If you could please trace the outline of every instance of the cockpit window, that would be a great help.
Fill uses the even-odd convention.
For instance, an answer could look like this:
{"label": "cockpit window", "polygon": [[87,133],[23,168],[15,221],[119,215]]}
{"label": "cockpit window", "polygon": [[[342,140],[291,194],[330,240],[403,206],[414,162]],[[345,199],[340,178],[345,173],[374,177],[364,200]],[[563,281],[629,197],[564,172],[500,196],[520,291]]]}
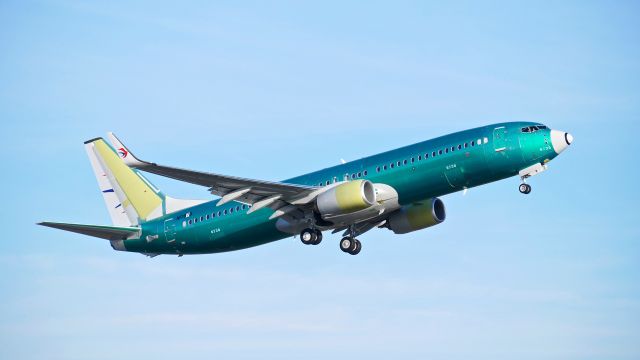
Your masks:
{"label": "cockpit window", "polygon": [[526,133],[531,133],[535,132],[539,130],[547,129],[547,126],[542,125],[538,125],[536,126],[530,126],[521,128],[521,132]]}

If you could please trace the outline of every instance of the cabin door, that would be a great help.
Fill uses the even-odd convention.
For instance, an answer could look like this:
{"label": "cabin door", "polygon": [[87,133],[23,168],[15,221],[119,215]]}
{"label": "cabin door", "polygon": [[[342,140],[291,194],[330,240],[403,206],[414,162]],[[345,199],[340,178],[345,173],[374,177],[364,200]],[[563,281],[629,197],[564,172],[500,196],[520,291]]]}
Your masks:
{"label": "cabin door", "polygon": [[506,139],[507,131],[505,127],[497,127],[496,129],[495,127],[493,134],[493,138],[494,150],[497,152],[502,152],[506,150]]}
{"label": "cabin door", "polygon": [[461,164],[462,163],[450,163],[452,164],[446,165],[444,173],[446,179],[448,183],[452,188],[457,189],[462,189],[465,183],[465,178]]}
{"label": "cabin door", "polygon": [[164,223],[164,231],[165,237],[167,244],[174,246],[176,241],[176,220],[173,218],[169,218],[171,219],[166,219]]}

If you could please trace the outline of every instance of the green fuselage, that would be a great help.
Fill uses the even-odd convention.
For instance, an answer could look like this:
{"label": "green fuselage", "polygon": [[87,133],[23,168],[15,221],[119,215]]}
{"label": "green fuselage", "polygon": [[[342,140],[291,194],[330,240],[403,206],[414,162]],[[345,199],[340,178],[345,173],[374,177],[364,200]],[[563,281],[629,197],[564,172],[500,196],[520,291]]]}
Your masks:
{"label": "green fuselage", "polygon": [[[392,186],[397,192],[401,206],[514,176],[521,170],[537,163],[545,163],[557,156],[551,144],[550,131],[546,129],[530,133],[520,132],[523,127],[540,124],[525,122],[511,122],[498,124],[462,131],[321,170],[283,181],[287,183],[320,186],[347,179],[367,179],[375,183],[382,183]],[[248,207],[234,201],[217,207],[218,199],[141,224],[142,236],[138,239],[125,240],[124,245],[127,251],[155,254],[198,254],[231,251],[255,246],[292,236],[276,228],[277,219],[269,220],[272,210],[266,208],[247,214]]]}

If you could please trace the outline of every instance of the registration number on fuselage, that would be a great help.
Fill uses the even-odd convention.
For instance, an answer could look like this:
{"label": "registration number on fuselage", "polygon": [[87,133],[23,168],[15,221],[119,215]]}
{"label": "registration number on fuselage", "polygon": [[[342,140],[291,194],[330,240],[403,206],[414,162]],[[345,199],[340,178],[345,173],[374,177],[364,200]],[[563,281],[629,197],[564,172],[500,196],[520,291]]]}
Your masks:
{"label": "registration number on fuselage", "polygon": [[456,168],[457,166],[457,164],[450,164],[445,167],[447,169],[445,170],[450,170]]}

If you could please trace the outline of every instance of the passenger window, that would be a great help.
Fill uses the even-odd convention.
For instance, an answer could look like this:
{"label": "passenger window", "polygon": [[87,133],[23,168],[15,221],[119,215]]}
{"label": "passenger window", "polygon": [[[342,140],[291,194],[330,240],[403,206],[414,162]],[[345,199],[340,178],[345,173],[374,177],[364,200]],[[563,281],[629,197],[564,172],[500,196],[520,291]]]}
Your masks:
{"label": "passenger window", "polygon": [[403,160],[403,165],[407,165],[407,160],[405,160],[407,159]]}
{"label": "passenger window", "polygon": [[209,220],[209,214],[207,214],[205,218],[207,220]]}
{"label": "passenger window", "polygon": [[[422,155],[419,155],[418,157],[418,161],[421,161],[422,159]],[[426,156],[428,156],[427,154]]]}
{"label": "passenger window", "polygon": [[188,224],[191,225],[192,224],[192,220],[188,220]]}
{"label": "passenger window", "polygon": [[397,166],[401,166],[401,161],[397,161]]}
{"label": "passenger window", "polygon": [[368,172],[366,169],[363,173],[364,176],[367,176]]}
{"label": "passenger window", "polygon": [[218,211],[217,214],[218,217],[222,216],[221,215],[221,211]]}
{"label": "passenger window", "polygon": [[482,144],[482,140],[480,139],[477,140],[477,145],[481,145]]}
{"label": "passenger window", "polygon": [[464,148],[467,148],[468,147],[468,143],[465,142],[464,144]]}
{"label": "passenger window", "polygon": [[449,148],[445,148],[445,153],[448,153],[449,152]]}
{"label": "passenger window", "polygon": [[182,225],[183,228],[186,227],[186,221],[184,221],[183,220]]}
{"label": "passenger window", "polygon": [[226,209],[223,211],[223,215],[227,215],[227,210]]}
{"label": "passenger window", "polygon": [[432,157],[435,157],[436,156],[436,152],[434,150],[432,153]]}
{"label": "passenger window", "polygon": [[488,142],[488,138],[486,137],[484,137],[484,144],[487,144]]}
{"label": "passenger window", "polygon": [[362,174],[360,173],[362,172],[358,172],[357,174],[357,178],[360,178]]}
{"label": "passenger window", "polygon": [[443,151],[441,150],[439,150],[438,153],[438,155],[442,155]]}
{"label": "passenger window", "polygon": [[387,170],[387,165],[384,165],[383,168],[383,170]]}
{"label": "passenger window", "polygon": [[380,170],[380,166],[377,166],[376,168],[376,172],[378,172],[379,174]]}
{"label": "passenger window", "polygon": [[458,146],[458,150],[462,149],[462,145],[459,144]]}
{"label": "passenger window", "polygon": [[395,165],[393,164],[395,163],[391,163],[390,165],[390,169],[391,167],[393,169]]}

